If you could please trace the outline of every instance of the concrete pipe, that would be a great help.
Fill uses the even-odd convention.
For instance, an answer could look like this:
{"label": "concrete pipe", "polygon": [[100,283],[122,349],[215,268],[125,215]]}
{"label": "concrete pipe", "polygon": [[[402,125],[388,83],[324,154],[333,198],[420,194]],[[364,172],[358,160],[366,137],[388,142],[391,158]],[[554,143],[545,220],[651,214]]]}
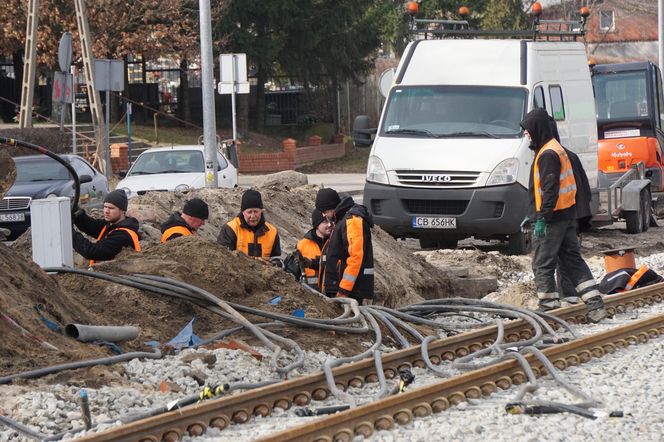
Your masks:
{"label": "concrete pipe", "polygon": [[93,326],[78,324],[68,324],[65,328],[65,335],[83,342],[97,341],[97,340],[113,342],[125,341],[135,339],[139,333],[139,328],[131,326]]}

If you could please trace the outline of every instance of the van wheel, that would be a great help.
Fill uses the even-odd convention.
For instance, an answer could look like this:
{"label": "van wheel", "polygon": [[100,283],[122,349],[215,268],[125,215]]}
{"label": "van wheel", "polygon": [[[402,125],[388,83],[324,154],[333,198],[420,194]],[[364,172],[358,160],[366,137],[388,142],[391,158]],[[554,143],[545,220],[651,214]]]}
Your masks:
{"label": "van wheel", "polygon": [[507,253],[511,255],[524,255],[530,253],[532,249],[532,237],[530,231],[526,233],[520,232],[510,235],[509,235],[507,247]]}

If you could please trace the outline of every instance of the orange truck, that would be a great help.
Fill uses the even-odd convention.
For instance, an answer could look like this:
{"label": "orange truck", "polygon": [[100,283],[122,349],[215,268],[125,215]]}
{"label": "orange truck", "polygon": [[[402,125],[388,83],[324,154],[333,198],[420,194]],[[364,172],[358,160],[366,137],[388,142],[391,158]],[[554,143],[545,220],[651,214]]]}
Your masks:
{"label": "orange truck", "polygon": [[[596,65],[591,68],[592,80],[595,96],[598,130],[598,166],[600,187],[609,188],[640,162],[644,167],[644,175],[650,182],[648,193],[664,191],[664,133],[662,129],[662,116],[664,116],[664,104],[661,73],[658,67],[651,62],[627,63]],[[642,213],[644,222],[641,226],[633,225],[632,234],[647,229],[646,218]],[[640,212],[651,212],[651,198],[646,198]]]}

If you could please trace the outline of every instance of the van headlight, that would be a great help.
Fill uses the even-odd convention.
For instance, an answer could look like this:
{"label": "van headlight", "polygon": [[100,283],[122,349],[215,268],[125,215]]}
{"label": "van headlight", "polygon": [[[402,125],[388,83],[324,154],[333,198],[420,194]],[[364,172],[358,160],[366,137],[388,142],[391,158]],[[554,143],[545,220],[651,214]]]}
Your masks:
{"label": "van headlight", "polygon": [[381,160],[376,156],[370,156],[368,160],[366,178],[367,182],[371,182],[383,184],[389,184],[388,177],[384,166]]}
{"label": "van headlight", "polygon": [[487,182],[486,186],[510,184],[516,182],[519,165],[519,160],[516,158],[510,158],[505,160],[504,160],[496,166],[490,175]]}
{"label": "van headlight", "polygon": [[178,192],[184,193],[190,190],[189,186],[186,184],[181,184],[175,187],[175,191]]}

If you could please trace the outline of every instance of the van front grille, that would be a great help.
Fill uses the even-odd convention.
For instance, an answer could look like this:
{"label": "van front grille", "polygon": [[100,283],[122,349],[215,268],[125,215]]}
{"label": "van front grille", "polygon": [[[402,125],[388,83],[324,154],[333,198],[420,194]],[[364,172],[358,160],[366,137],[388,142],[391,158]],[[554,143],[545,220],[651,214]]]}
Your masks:
{"label": "van front grille", "polygon": [[402,170],[396,170],[397,179],[401,185],[416,187],[429,187],[446,188],[470,187],[475,186],[480,175],[480,172],[448,171],[424,171]]}

